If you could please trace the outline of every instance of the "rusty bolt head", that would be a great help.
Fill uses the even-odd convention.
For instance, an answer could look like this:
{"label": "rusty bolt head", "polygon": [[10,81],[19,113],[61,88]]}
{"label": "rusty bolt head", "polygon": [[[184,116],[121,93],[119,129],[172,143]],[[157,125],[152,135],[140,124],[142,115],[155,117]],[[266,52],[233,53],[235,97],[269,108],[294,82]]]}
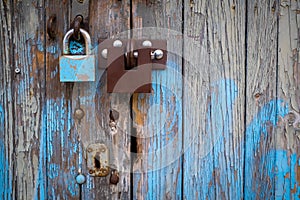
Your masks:
{"label": "rusty bolt head", "polygon": [[95,170],[91,169],[89,169],[89,174],[94,174],[95,172]]}
{"label": "rusty bolt head", "polygon": [[87,148],[87,150],[89,153],[92,152],[92,148]]}
{"label": "rusty bolt head", "polygon": [[84,117],[84,111],[80,108],[78,108],[76,109],[74,114],[76,118],[80,120],[81,119]]}
{"label": "rusty bolt head", "polygon": [[119,176],[118,172],[114,171],[112,171],[110,178],[110,183],[116,185],[119,181]]}

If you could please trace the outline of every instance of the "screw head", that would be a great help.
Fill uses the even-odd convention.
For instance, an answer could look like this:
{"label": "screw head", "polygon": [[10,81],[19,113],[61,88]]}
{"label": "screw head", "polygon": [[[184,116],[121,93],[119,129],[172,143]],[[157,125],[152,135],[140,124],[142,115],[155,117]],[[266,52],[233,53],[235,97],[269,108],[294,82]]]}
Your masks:
{"label": "screw head", "polygon": [[133,52],[134,58],[138,58],[138,51],[135,51]]}
{"label": "screw head", "polygon": [[154,60],[154,59],[159,60],[163,58],[163,51],[159,49],[156,50],[151,52],[151,59]]}
{"label": "screw head", "polygon": [[76,118],[80,120],[81,119],[84,117],[84,111],[80,108],[78,108],[76,109],[74,114]]}
{"label": "screw head", "polygon": [[16,68],[15,71],[16,74],[19,74],[21,70],[19,69],[21,68]]}
{"label": "screw head", "polygon": [[113,47],[122,47],[122,41],[120,40],[115,40],[113,43]]}
{"label": "screw head", "polygon": [[77,184],[81,184],[80,185],[84,183],[85,183],[86,179],[86,178],[83,174],[79,174],[76,176],[76,180]]}
{"label": "screw head", "polygon": [[107,59],[108,53],[108,49],[103,49],[101,53],[102,57],[105,59]]}
{"label": "screw head", "polygon": [[151,47],[152,45],[151,41],[147,40],[145,40],[145,42],[144,40],[142,44],[143,46],[144,47]]}

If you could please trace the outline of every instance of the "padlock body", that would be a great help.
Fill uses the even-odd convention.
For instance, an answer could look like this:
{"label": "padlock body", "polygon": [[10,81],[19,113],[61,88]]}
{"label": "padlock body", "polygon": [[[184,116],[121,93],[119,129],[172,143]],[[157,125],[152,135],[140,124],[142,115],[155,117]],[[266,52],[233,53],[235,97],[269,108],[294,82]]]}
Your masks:
{"label": "padlock body", "polygon": [[95,81],[95,56],[93,55],[65,55],[60,57],[59,61],[60,69],[60,82],[82,82]]}

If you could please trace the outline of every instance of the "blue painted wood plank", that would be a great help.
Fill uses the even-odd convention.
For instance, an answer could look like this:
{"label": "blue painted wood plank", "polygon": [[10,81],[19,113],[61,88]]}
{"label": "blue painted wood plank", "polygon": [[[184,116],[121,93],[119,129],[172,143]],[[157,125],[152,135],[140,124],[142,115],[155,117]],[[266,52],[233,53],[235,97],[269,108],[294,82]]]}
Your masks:
{"label": "blue painted wood plank", "polygon": [[137,129],[137,152],[134,156],[136,159],[134,164],[133,179],[134,183],[133,190],[133,195],[134,199],[180,199],[182,194],[182,135],[182,96],[181,83],[181,75],[180,71],[181,67],[180,63],[175,62],[171,58],[167,65],[167,69],[163,71],[157,71],[153,72],[152,94],[136,95],[133,96],[134,125]]}

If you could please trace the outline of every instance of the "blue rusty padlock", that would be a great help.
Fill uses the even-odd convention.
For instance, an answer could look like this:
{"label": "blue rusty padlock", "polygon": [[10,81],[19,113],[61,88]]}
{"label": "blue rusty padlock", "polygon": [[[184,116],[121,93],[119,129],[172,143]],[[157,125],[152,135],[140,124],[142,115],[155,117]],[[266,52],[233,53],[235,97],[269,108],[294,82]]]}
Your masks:
{"label": "blue rusty padlock", "polygon": [[86,55],[70,55],[69,46],[69,42],[70,36],[74,33],[74,29],[71,29],[71,30],[67,32],[63,40],[63,54],[60,58],[59,60],[60,68],[60,82],[80,82],[95,81],[95,56],[91,54],[91,41],[90,36],[85,30],[81,29],[80,30],[80,31],[84,38],[85,42]]}

